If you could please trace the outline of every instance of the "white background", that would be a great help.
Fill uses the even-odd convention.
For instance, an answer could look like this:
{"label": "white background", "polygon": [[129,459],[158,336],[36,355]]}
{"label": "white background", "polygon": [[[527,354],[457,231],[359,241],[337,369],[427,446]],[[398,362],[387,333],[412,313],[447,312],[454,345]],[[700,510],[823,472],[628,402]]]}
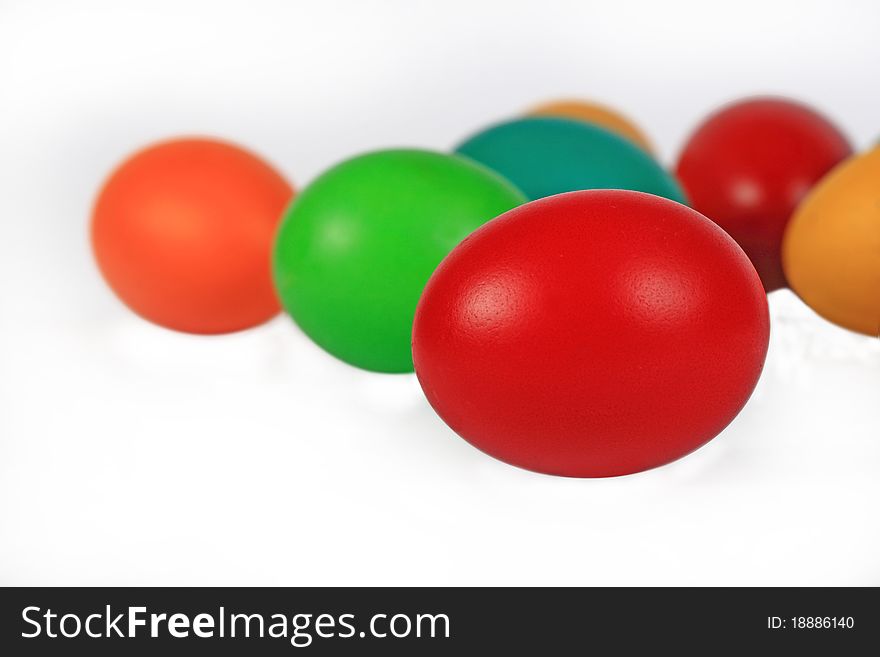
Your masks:
{"label": "white background", "polygon": [[880,584],[880,342],[827,325],[786,291],[771,295],[773,334],[766,372],[749,406],[721,436],[691,456],[655,471],[612,480],[569,480],[528,473],[494,461],[459,439],[430,411],[414,377],[368,374],[343,365],[318,350],[284,317],[251,332],[217,338],[188,337],[151,326],[128,313],[101,282],[86,242],[90,205],[103,176],[130,151],[160,137],[201,132],[235,140],[265,155],[300,187],[332,163],[366,149],[405,145],[447,149],[474,130],[556,96],[598,99],[629,112],[653,138],[664,160],[671,163],[689,130],[717,104],[754,91],[793,94],[835,117],[860,148],[880,135],[880,3],[867,1],[611,2],[538,1],[66,2],[0,1],[0,584],[330,585],[335,584],[553,584]]}

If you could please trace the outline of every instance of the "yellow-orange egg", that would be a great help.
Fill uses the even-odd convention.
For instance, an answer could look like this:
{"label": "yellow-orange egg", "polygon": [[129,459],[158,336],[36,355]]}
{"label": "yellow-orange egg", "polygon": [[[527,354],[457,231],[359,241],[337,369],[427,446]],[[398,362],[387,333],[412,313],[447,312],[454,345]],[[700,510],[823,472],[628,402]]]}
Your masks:
{"label": "yellow-orange egg", "polygon": [[601,104],[577,100],[560,100],[546,103],[532,108],[527,114],[531,116],[553,116],[574,119],[592,123],[615,133],[628,139],[650,154],[654,152],[653,146],[643,131],[628,118],[617,111]]}
{"label": "yellow-orange egg", "polygon": [[872,336],[880,336],[880,146],[870,151],[848,159],[824,178],[803,201],[788,225],[782,248],[783,267],[791,286],[804,301],[820,315],[840,326]]}

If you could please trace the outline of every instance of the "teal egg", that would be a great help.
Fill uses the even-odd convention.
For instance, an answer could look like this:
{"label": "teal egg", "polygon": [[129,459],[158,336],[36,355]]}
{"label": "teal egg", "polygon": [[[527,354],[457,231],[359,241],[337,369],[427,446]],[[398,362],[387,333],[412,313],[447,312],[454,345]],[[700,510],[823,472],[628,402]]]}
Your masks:
{"label": "teal egg", "polygon": [[554,117],[526,117],[498,124],[474,135],[459,146],[456,152],[491,168],[512,182],[532,200],[560,193],[588,189],[619,189],[646,192],[686,204],[686,198],[677,181],[650,156],[626,139],[595,125],[579,121]]}

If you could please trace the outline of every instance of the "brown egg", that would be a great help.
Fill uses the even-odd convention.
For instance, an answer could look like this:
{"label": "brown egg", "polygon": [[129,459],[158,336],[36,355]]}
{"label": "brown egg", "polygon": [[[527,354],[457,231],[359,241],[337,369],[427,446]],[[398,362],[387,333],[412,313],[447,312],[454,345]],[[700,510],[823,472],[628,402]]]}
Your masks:
{"label": "brown egg", "polygon": [[600,104],[577,100],[561,100],[546,103],[532,108],[527,114],[531,116],[553,116],[579,120],[589,122],[626,138],[650,154],[654,154],[652,144],[641,129],[628,118],[615,110]]}
{"label": "brown egg", "polygon": [[817,313],[840,326],[872,336],[880,336],[880,146],[868,152],[850,158],[830,172],[802,202],[789,224],[784,239],[782,253],[784,270],[792,288]]}

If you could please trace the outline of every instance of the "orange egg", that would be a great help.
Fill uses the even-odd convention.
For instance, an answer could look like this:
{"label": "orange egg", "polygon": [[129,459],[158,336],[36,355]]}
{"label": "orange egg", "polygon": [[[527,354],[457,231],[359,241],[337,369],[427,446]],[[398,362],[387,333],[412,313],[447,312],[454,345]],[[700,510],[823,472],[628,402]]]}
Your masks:
{"label": "orange egg", "polygon": [[291,186],[263,160],[235,145],[208,139],[179,139],[153,145],[133,155],[113,172],[100,192],[93,210],[91,233],[94,254],[104,278],[120,299],[139,315],[155,323],[176,330],[200,334],[226,333],[253,327],[275,316],[280,309],[271,278],[270,254],[276,226],[293,193]]}
{"label": "orange egg", "polygon": [[576,100],[560,100],[543,104],[533,108],[527,114],[533,116],[553,116],[580,120],[592,123],[615,133],[628,139],[652,155],[654,150],[650,141],[642,131],[629,119],[615,110],[600,104]]}
{"label": "orange egg", "polygon": [[831,171],[804,200],[789,223],[783,242],[782,255],[784,270],[792,288],[817,313],[840,326],[872,336],[880,336],[880,146],[866,153],[850,158]]}

